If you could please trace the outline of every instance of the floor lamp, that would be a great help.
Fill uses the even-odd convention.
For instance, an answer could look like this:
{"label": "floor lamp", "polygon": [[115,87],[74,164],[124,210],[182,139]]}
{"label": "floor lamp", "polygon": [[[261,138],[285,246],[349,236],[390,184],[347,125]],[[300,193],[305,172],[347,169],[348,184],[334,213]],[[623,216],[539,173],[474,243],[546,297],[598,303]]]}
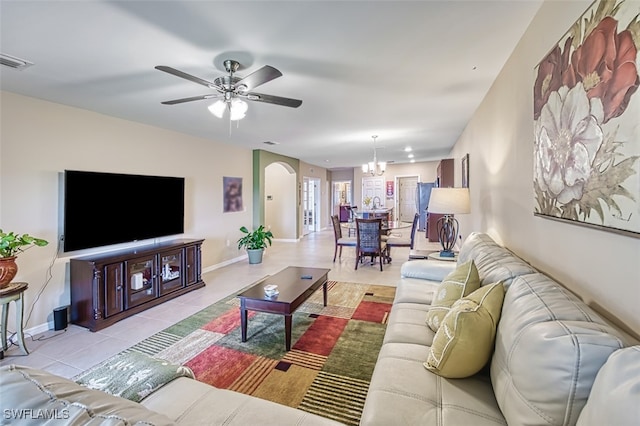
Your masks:
{"label": "floor lamp", "polygon": [[443,250],[439,253],[441,257],[454,257],[453,248],[457,241],[459,226],[458,220],[454,218],[453,214],[466,214],[470,213],[470,207],[469,192],[468,188],[433,188],[431,191],[427,212],[434,214],[443,214],[444,216],[438,220],[436,225],[439,238]]}

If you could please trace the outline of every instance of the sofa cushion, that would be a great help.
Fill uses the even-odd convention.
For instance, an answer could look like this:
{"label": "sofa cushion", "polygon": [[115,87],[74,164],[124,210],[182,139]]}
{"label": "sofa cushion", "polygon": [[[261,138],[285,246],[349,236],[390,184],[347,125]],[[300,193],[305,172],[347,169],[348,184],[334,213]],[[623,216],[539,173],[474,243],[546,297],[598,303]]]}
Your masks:
{"label": "sofa cushion", "polygon": [[479,288],[480,282],[477,269],[473,260],[458,265],[457,268],[445,277],[435,293],[434,298],[431,304],[431,308],[428,312],[426,318],[426,322],[430,329],[436,332],[445,316],[449,312],[452,305],[459,299],[468,295]]}
{"label": "sofa cushion", "polygon": [[427,360],[423,365],[429,370],[446,378],[461,378],[468,377],[480,371],[488,362],[492,353],[496,329],[500,316],[504,294],[504,288],[501,282],[483,287],[455,302],[435,335]]}
{"label": "sofa cushion", "polygon": [[175,420],[176,424],[188,426],[197,425],[214,425],[237,426],[255,425],[274,426],[288,425],[307,426],[338,426],[342,424],[326,418],[301,410],[230,390],[220,389],[198,381],[186,378],[178,378],[144,399],[141,403],[152,410],[162,413],[170,418]]}
{"label": "sofa cushion", "polygon": [[633,343],[633,339],[612,326],[574,295],[560,285],[543,274],[539,273],[516,277],[506,293],[502,313],[496,336],[495,350],[491,365],[491,377],[498,403],[509,424],[574,425],[585,404],[598,371],[613,352]]}
{"label": "sofa cushion", "polygon": [[434,333],[426,324],[424,320],[428,311],[430,306],[426,304],[416,303],[395,303],[388,318],[388,322],[384,337],[383,343],[396,342],[417,344],[425,346],[429,346],[432,344]]}
{"label": "sofa cushion", "polygon": [[640,421],[640,346],[636,345],[631,347],[618,350],[611,355],[597,374],[588,400],[577,421],[577,426],[598,426],[606,424],[620,426],[636,426]]}
{"label": "sofa cushion", "polygon": [[429,372],[422,365],[430,348],[424,346],[405,343],[389,343],[383,345],[372,377],[360,423],[361,426],[370,426],[374,425],[387,426],[442,425],[464,425],[485,426],[507,425],[497,406],[488,376],[476,375],[465,380],[447,379]]}
{"label": "sofa cushion", "polygon": [[402,278],[415,278],[432,281],[439,283],[450,273],[456,268],[456,264],[453,262],[447,262],[428,260],[415,260],[411,261],[408,261],[402,264],[400,273]]}
{"label": "sofa cushion", "polygon": [[433,299],[435,290],[440,286],[440,281],[437,282],[428,280],[413,278],[401,278],[396,288],[396,293],[394,299],[394,303],[417,303],[430,305]]}
{"label": "sofa cushion", "polygon": [[473,259],[477,267],[481,282],[481,285],[502,281],[506,290],[516,276],[529,274],[538,272],[535,268],[514,254],[506,248],[496,243],[489,235],[482,233],[472,233],[465,240],[461,248],[458,259],[458,263],[463,263]]}
{"label": "sofa cushion", "polygon": [[[135,402],[99,391],[86,388],[74,382],[44,371],[15,365],[0,366],[0,387],[2,394],[0,401],[5,416],[14,413],[32,413],[30,418],[22,418],[18,424],[25,425],[59,424],[78,425],[88,426],[137,425],[146,426],[175,425],[172,420]],[[43,418],[36,418],[40,412],[53,417],[50,423],[43,422]]]}

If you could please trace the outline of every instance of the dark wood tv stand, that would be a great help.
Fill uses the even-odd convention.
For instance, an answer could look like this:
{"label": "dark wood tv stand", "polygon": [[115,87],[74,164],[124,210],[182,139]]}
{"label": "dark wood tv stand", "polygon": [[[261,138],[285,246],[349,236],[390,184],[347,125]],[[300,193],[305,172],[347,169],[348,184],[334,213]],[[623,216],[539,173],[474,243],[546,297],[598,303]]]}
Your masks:
{"label": "dark wood tv stand", "polygon": [[71,322],[95,331],[108,327],[118,321],[205,285],[201,278],[201,247],[203,240],[180,239],[155,244],[70,259],[71,303]]}

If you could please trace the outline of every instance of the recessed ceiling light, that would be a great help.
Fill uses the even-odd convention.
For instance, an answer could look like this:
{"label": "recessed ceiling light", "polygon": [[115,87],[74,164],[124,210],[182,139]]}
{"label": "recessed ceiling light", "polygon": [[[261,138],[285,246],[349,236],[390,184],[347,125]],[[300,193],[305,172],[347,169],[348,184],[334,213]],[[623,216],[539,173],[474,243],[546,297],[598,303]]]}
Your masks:
{"label": "recessed ceiling light", "polygon": [[411,163],[415,163],[415,159],[411,159],[410,162]]}
{"label": "recessed ceiling light", "polygon": [[409,153],[408,158],[414,158],[414,154],[410,154]]}
{"label": "recessed ceiling light", "polygon": [[411,152],[412,150],[413,149],[409,146],[405,148],[404,151],[407,152]]}
{"label": "recessed ceiling light", "polygon": [[328,159],[323,160],[326,162],[324,163],[328,163],[331,161]]}

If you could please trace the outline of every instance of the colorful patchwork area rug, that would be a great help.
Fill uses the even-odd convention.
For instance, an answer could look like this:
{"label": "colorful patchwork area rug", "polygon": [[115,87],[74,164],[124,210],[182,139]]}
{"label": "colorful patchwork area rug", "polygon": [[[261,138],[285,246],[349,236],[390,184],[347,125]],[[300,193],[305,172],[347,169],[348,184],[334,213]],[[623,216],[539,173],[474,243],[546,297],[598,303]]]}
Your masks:
{"label": "colorful patchwork area rug", "polygon": [[[328,306],[323,306],[322,290],[316,291],[294,314],[292,323],[292,349],[285,351],[284,316],[249,311],[247,342],[241,342],[239,299],[234,294],[212,305],[131,347],[126,352],[135,352],[189,367],[197,380],[222,388],[233,390],[300,409],[350,425],[358,425],[371,377],[382,343],[387,319],[395,293],[395,287],[328,281]],[[119,360],[118,355],[99,366],[103,370]]]}

